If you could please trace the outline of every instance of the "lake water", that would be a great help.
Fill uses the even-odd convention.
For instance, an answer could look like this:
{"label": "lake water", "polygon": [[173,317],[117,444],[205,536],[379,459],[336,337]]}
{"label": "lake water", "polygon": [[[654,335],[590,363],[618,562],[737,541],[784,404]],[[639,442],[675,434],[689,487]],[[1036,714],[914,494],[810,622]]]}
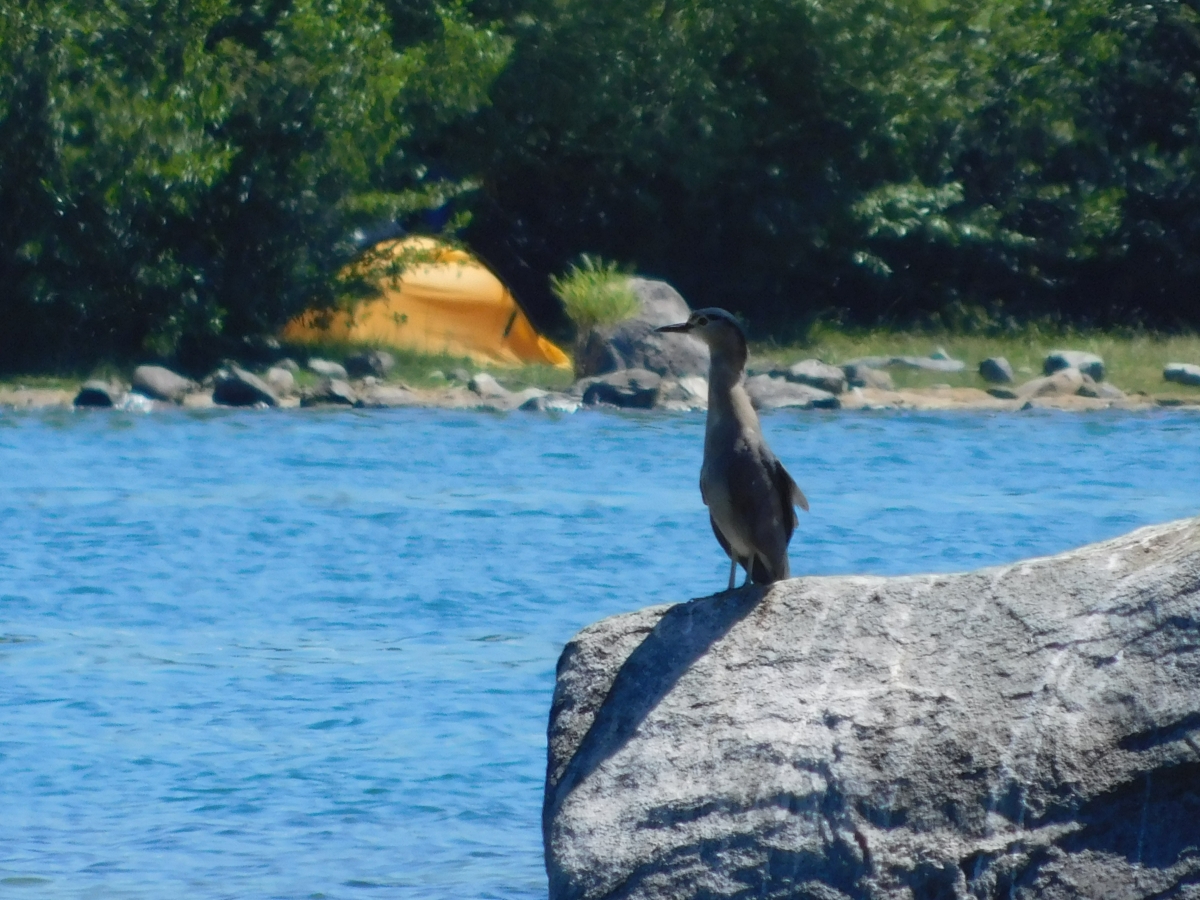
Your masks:
{"label": "lake water", "polygon": [[[545,898],[539,824],[547,716],[557,655],[574,631],[606,615],[722,589],[728,565],[711,534],[697,488],[704,415],[626,415],[586,412],[562,418],[423,410],[0,414],[0,896],[75,898]],[[772,414],[763,428],[812,503],[791,546],[793,573],[905,573],[960,570],[1066,549],[1147,524],[1200,513],[1200,414],[1165,411],[1147,414]]]}

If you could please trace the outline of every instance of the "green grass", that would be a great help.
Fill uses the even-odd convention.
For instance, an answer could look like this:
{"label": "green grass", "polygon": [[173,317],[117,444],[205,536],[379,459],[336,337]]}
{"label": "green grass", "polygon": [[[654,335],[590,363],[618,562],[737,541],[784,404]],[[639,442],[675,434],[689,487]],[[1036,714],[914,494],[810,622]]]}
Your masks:
{"label": "green grass", "polygon": [[564,305],[565,312],[582,336],[597,326],[615,324],[632,316],[638,311],[639,301],[629,284],[629,274],[621,271],[617,264],[584,254],[579,264],[571,266],[563,276],[550,278],[551,289]]}
{"label": "green grass", "polygon": [[1115,334],[1106,332],[1054,331],[1029,327],[1017,333],[998,336],[936,332],[873,330],[854,331],[817,327],[805,342],[784,346],[762,341],[751,346],[751,365],[761,369],[812,357],[836,364],[864,356],[927,355],[940,347],[951,357],[968,364],[962,373],[952,374],[896,368],[888,369],[897,387],[926,387],[935,384],[983,388],[990,386],[978,374],[978,363],[989,356],[1004,356],[1012,366],[1018,383],[1042,374],[1043,359],[1051,350],[1070,349],[1094,352],[1104,359],[1108,381],[1129,393],[1142,392],[1161,397],[1200,399],[1200,388],[1164,382],[1162,375],[1164,365],[1177,362],[1200,364],[1200,335]]}

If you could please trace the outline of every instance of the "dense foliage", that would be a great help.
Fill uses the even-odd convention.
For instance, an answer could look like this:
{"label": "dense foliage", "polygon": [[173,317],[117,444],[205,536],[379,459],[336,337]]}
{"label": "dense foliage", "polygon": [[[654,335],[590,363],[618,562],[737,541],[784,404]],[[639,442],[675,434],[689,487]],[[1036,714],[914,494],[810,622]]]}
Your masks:
{"label": "dense foliage", "polygon": [[9,367],[33,364],[50,353],[50,364],[154,354],[194,358],[197,366],[246,337],[270,331],[308,302],[331,299],[337,269],[353,253],[353,229],[438,204],[456,185],[423,180],[430,163],[410,148],[424,139],[417,125],[425,109],[435,105],[440,115],[422,123],[427,130],[477,108],[508,53],[507,39],[474,25],[456,8],[437,9],[405,30],[400,12],[377,0],[37,0],[4,0],[0,24],[0,238],[0,357]]}
{"label": "dense foliage", "polygon": [[[1200,32],[1195,8],[1178,2],[985,0],[843,0],[608,0],[535,1],[531,16],[518,23],[514,55],[484,112],[486,193],[471,235],[514,280],[559,266],[580,249],[599,252],[668,278],[694,303],[738,308],[765,332],[801,328],[820,314],[852,322],[929,322],[956,327],[1001,326],[1012,317],[1058,317],[1097,324],[1200,325],[1200,299],[1194,286],[1200,257]],[[536,276],[519,284],[534,297]]]}
{"label": "dense foliage", "polygon": [[727,305],[760,329],[790,337],[817,317],[975,327],[1043,315],[1101,324],[1200,325],[1200,18],[1192,4],[1159,0],[841,0],[245,0],[0,0],[0,368],[155,355],[203,361],[277,325],[306,303],[333,301],[338,267],[355,251],[354,232],[447,207],[473,218],[463,235],[509,280],[541,324],[563,323],[547,278],[587,251],[672,280],[694,305]]}

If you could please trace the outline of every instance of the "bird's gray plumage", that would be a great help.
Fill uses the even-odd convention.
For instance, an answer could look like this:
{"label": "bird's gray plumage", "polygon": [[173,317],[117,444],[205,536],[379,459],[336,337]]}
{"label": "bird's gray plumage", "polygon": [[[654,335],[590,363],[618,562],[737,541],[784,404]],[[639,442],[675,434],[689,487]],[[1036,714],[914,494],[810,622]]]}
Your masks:
{"label": "bird's gray plumage", "polygon": [[701,495],[710,512],[710,523],[719,543],[731,559],[730,589],[733,585],[738,564],[746,569],[748,582],[764,584],[790,577],[787,547],[798,521],[794,506],[808,510],[807,499],[764,440],[758,418],[743,383],[747,352],[745,338],[735,319],[724,310],[711,308],[694,311],[685,324],[665,326],[659,331],[691,333],[707,343],[710,350],[709,397],[704,454],[700,480]]}

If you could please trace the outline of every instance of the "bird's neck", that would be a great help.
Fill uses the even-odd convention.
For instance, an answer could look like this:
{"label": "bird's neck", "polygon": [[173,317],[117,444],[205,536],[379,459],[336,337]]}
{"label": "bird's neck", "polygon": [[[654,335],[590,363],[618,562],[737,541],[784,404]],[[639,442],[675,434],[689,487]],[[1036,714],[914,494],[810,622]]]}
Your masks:
{"label": "bird's neck", "polygon": [[706,437],[711,440],[724,432],[734,429],[759,433],[759,423],[744,384],[744,367],[724,365],[714,358],[710,367]]}

